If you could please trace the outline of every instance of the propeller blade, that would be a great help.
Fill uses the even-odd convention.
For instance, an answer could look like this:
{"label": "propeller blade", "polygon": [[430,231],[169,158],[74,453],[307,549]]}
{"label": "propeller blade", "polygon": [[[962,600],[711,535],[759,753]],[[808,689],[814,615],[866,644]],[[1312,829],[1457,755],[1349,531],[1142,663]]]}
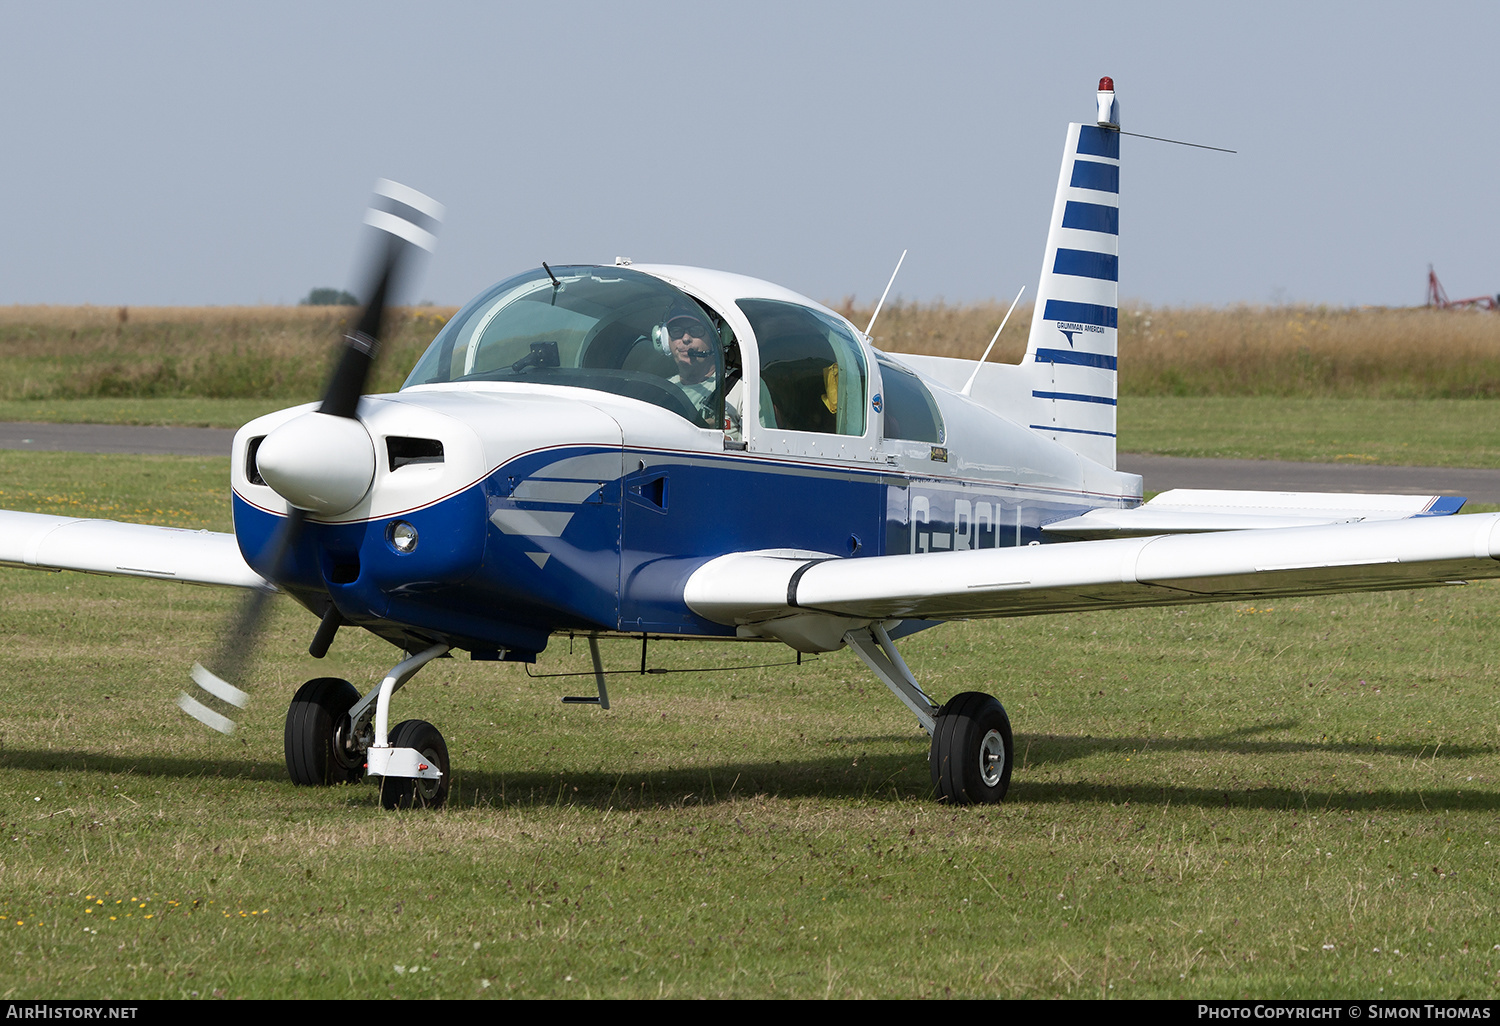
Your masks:
{"label": "propeller blade", "polygon": [[378,352],[389,296],[396,294],[415,248],[431,252],[435,241],[435,231],[444,212],[443,206],[420,192],[382,178],[376,184],[374,200],[365,217],[365,223],[387,234],[384,251],[374,275],[369,300],[355,326],[345,337],[343,350],[330,380],[319,413],[352,419]]}
{"label": "propeller blade", "polygon": [[[246,596],[222,635],[219,649],[206,665],[195,662],[190,675],[201,691],[203,697],[195,697],[184,690],[175,703],[185,712],[211,728],[225,734],[232,733],[237,725],[231,712],[247,707],[249,696],[235,681],[242,683],[263,633],[270,600],[275,593],[274,587],[268,586],[255,589]],[[276,579],[300,532],[307,513],[294,507],[273,538],[270,562],[272,568],[271,579]]]}
{"label": "propeller blade", "polygon": [[[444,208],[428,196],[400,184],[382,178],[376,182],[374,200],[363,221],[386,235],[367,303],[354,327],[348,332],[318,413],[353,420],[378,353],[388,304],[398,291],[415,249],[431,251]],[[272,542],[268,560],[270,585],[248,594],[225,631],[219,648],[208,664],[195,663],[190,676],[199,689],[199,697],[182,691],[177,701],[179,708],[211,728],[227,734],[237,727],[233,713],[247,706],[249,695],[241,688],[262,635],[274,587],[305,523],[308,511],[293,505]]]}

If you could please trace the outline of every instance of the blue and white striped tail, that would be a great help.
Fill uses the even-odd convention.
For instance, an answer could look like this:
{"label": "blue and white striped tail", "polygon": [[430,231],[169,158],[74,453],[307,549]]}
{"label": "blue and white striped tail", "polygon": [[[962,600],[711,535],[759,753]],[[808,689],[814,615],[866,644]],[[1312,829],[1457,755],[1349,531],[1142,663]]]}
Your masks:
{"label": "blue and white striped tail", "polygon": [[1090,125],[1070,124],[1027,349],[1021,365],[1027,369],[1032,393],[1031,427],[1088,458],[1111,468],[1115,468],[1117,381],[1119,131]]}

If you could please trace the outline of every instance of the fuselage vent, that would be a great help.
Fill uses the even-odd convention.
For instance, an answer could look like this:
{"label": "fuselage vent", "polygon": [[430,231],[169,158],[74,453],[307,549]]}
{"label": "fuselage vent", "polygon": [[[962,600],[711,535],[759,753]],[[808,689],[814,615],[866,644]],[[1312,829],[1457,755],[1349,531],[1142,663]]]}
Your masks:
{"label": "fuselage vent", "polygon": [[394,471],[404,466],[415,464],[440,464],[444,462],[444,448],[441,440],[400,436],[387,436],[386,441],[390,471]]}
{"label": "fuselage vent", "polygon": [[262,435],[249,439],[246,451],[245,475],[251,485],[265,486],[266,482],[259,472],[257,459],[259,447],[266,437]]}

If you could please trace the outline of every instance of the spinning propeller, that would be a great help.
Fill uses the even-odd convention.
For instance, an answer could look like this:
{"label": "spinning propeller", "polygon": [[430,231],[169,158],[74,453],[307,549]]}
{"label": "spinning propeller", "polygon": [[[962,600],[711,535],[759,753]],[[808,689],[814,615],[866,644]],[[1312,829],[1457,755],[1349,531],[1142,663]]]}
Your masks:
{"label": "spinning propeller", "polygon": [[[364,222],[384,233],[382,251],[377,253],[370,298],[354,327],[349,331],[319,408],[285,423],[263,439],[254,457],[262,478],[292,507],[268,547],[269,582],[249,594],[227,626],[219,648],[208,664],[195,663],[190,674],[207,701],[183,691],[176,704],[204,724],[227,735],[235,729],[236,722],[227,712],[247,706],[249,696],[241,687],[264,627],[265,615],[286,558],[296,544],[309,513],[330,516],[349,511],[362,500],[373,481],[377,457],[374,442],[357,416],[357,406],[378,353],[388,299],[396,293],[415,249],[432,251],[444,207],[421,192],[381,178]],[[314,648],[332,636],[321,627]]]}

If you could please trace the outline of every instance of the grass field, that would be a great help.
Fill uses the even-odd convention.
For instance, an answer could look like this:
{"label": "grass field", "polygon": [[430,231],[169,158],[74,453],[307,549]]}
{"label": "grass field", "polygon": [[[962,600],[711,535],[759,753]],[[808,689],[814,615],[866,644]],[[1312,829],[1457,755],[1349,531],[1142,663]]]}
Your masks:
{"label": "grass field", "polygon": [[[324,663],[304,655],[314,620],[283,603],[275,620],[246,727],[229,739],[205,731],[170,704],[231,608],[232,594],[149,582],[3,570],[0,603],[6,702],[0,710],[0,916],[11,944],[0,995],[12,997],[960,996],[1493,997],[1500,982],[1500,696],[1493,626],[1500,617],[1500,586],[949,625],[903,643],[914,670],[939,698],[976,687],[1000,695],[1016,728],[1018,763],[1010,799],[1000,807],[951,810],[927,800],[926,740],[906,713],[847,651],[794,667],[747,668],[785,657],[771,646],[654,645],[655,667],[743,666],[735,672],[611,678],[612,711],[559,705],[558,694],[588,691],[588,679],[530,680],[522,668],[444,659],[397,696],[395,713],[437,722],[454,752],[453,805],[438,814],[385,814],[372,786],[294,789],[280,764],[283,705],[303,678],[333,673],[367,685],[396,657],[385,644],[344,631]],[[127,478],[110,457],[0,453],[3,506],[225,528],[224,460],[154,457]],[[583,651],[559,640],[535,671],[583,670]],[[639,649],[620,643],[605,650],[611,665],[632,666]]]}
{"label": "grass field", "polygon": [[[1483,400],[1306,399],[1275,397],[1168,397],[1140,396],[1123,398],[1119,407],[1120,451],[1172,455],[1406,465],[1500,467],[1500,415]],[[72,423],[173,424],[234,429],[256,416],[279,409],[283,403],[273,400],[212,400],[191,397],[0,401],[0,420]]]}
{"label": "grass field", "polygon": [[1500,468],[1500,407],[1490,401],[1442,399],[1411,400],[1354,398],[1325,399],[1267,396],[1221,396],[1199,397],[1131,396],[1122,398],[1117,409],[1120,451],[1167,455],[1341,463]]}
{"label": "grass field", "polygon": [[[1121,308],[1119,443],[1123,451],[1170,455],[1488,467],[1500,466],[1500,419],[1483,402],[1500,390],[1500,317],[1477,313],[1412,310],[1301,308],[1162,309],[1127,303]],[[316,398],[347,310],[340,308],[152,308],[0,307],[0,420],[185,425],[232,428],[266,412]],[[894,303],[880,315],[875,342],[893,350],[975,358],[1004,313],[999,306]],[[372,390],[394,390],[452,308],[398,310]],[[1022,307],[992,358],[1015,361],[1023,351],[1031,311]],[[858,324],[867,322],[869,311],[846,303],[841,307]]]}
{"label": "grass field", "polygon": [[[272,399],[281,407],[318,398],[351,310],[343,307],[76,307],[0,306],[0,401],[139,398]],[[394,391],[453,309],[421,307],[391,311],[383,344],[383,357],[372,376],[371,391]]]}
{"label": "grass field", "polygon": [[[1487,313],[1417,309],[1290,307],[1160,308],[1125,300],[1118,316],[1121,396],[1272,396],[1290,398],[1474,399],[1500,395],[1500,318]],[[145,398],[271,399],[285,405],[317,398],[327,364],[350,310],[337,307],[148,308],[0,306],[0,401]],[[995,304],[895,303],[883,309],[875,329],[875,344],[890,351],[977,359],[1005,312]],[[393,391],[454,308],[420,307],[393,311],[371,390]],[[1021,307],[999,342],[993,359],[1014,362],[1024,351],[1032,310]],[[870,310],[845,301],[840,308],[857,324],[867,324]]]}
{"label": "grass field", "polygon": [[[523,667],[443,659],[397,696],[394,714],[432,720],[447,736],[456,775],[451,806],[437,814],[382,812],[373,786],[294,789],[281,762],[284,703],[305,678],[337,674],[368,688],[399,655],[385,643],[344,630],[324,662],[305,655],[314,619],[283,602],[273,621],[244,728],[228,738],[206,732],[172,705],[192,661],[211,649],[236,595],[149,582],[0,569],[0,822],[0,928],[11,942],[0,997],[41,997],[1494,997],[1500,988],[1500,660],[1494,655],[1500,584],[1381,595],[954,624],[907,639],[902,652],[936,698],[985,689],[1005,702],[1016,731],[1017,768],[1008,802],[982,810],[939,807],[928,798],[926,736],[848,651],[789,667],[776,646],[653,645],[651,665],[688,672],[611,677],[612,711],[559,704],[559,694],[589,692],[590,678],[530,679]],[[1413,311],[1122,311],[1121,448],[1169,454],[1477,466],[1500,466],[1500,434],[1480,397],[1493,394],[1488,319]],[[0,316],[0,418],[227,426],[317,393],[324,365],[305,351],[333,344],[337,312],[11,309]],[[227,460],[0,452],[0,507],[228,530]],[[936,306],[888,309],[876,331],[890,348],[973,356],[1004,311]],[[445,311],[411,311],[376,387],[393,388]],[[584,671],[583,647],[557,640],[534,672]],[[1463,376],[1420,366],[1420,351],[1468,354]],[[1238,345],[1268,352],[1230,375],[1222,358]],[[606,645],[611,666],[635,666],[638,647]]]}
{"label": "grass field", "polygon": [[[1420,308],[1233,307],[1162,308],[1123,299],[1119,314],[1119,392],[1125,396],[1268,396],[1318,398],[1484,398],[1500,394],[1500,317],[1477,311],[1445,311]],[[1004,315],[1004,306],[981,304],[961,307],[936,304],[896,304],[881,312],[874,334],[876,345],[889,351],[977,359]],[[1016,362],[1025,350],[1032,310],[1020,307],[995,348],[994,361]],[[870,310],[845,303],[840,308],[855,324],[867,324]]]}

